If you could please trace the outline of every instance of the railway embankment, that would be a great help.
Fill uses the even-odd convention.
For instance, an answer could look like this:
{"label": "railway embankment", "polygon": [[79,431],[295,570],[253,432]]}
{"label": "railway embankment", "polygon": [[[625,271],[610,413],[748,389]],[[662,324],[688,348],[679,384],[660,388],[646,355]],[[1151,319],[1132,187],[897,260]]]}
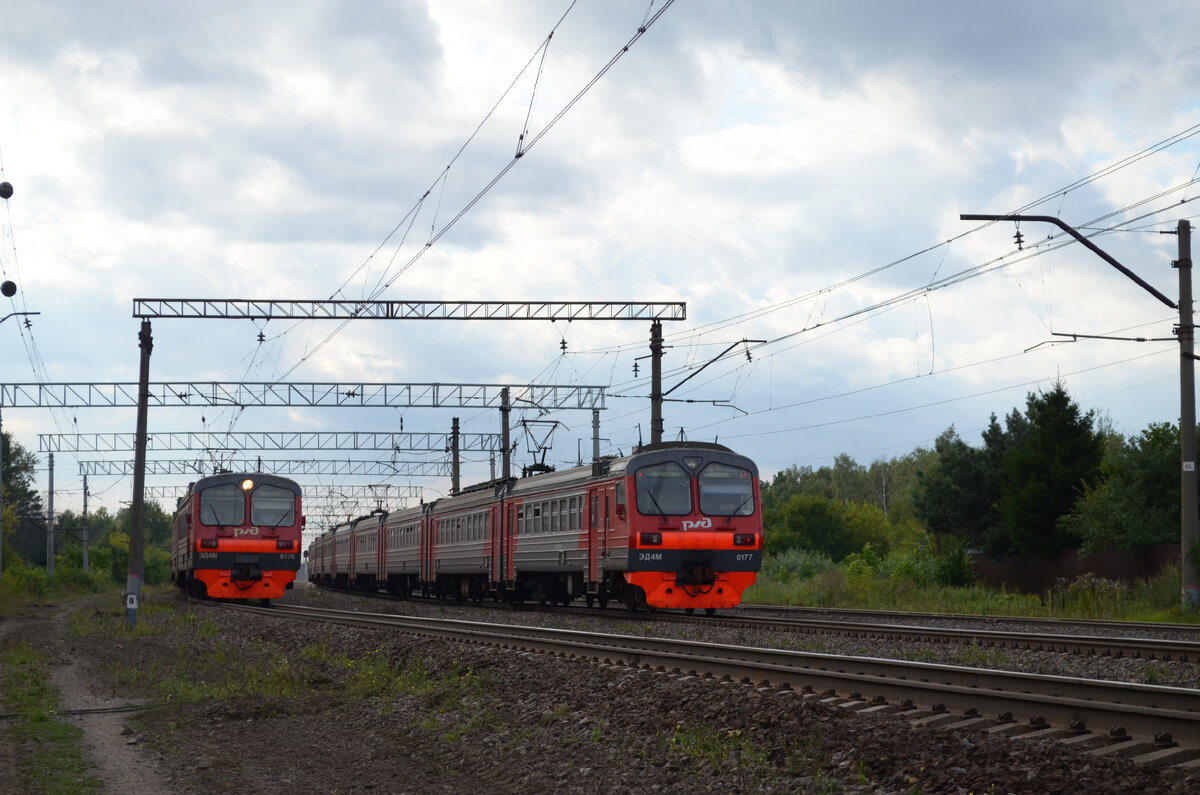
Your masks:
{"label": "railway embankment", "polygon": [[[314,793],[456,791],[487,786],[490,791],[703,792],[707,791],[946,792],[1191,792],[1200,789],[1200,771],[1156,768],[1090,753],[1052,739],[1012,738],[988,731],[917,726],[900,715],[860,715],[795,692],[458,642],[424,639],[373,629],[275,619],[184,601],[174,594],[150,597],[135,634],[123,631],[124,613],[109,604],[50,610],[8,624],[3,643],[23,642],[45,653],[48,668],[73,667],[74,692],[63,692],[55,713],[82,727],[84,758],[93,759],[108,743],[119,742],[166,792],[281,791]],[[97,714],[75,707],[82,692],[104,695],[111,707],[131,707],[96,736]],[[25,750],[2,725],[5,739],[0,789],[20,792],[13,763]],[[608,619],[609,631],[650,632],[642,616]],[[337,597],[354,610],[379,610],[377,603]],[[765,636],[752,630],[718,628],[711,630],[745,635],[745,643]],[[452,615],[454,609],[434,604],[403,608]],[[702,640],[709,630],[688,624],[676,630]],[[297,590],[289,599],[329,601],[333,598]],[[103,768],[94,768],[109,791],[120,791]],[[522,621],[558,621],[519,612]]]}

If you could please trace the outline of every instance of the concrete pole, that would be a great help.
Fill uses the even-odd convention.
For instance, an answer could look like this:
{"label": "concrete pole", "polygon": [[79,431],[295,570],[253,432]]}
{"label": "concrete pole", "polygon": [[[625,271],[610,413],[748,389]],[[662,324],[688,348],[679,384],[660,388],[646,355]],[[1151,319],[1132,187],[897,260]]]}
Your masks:
{"label": "concrete pole", "polygon": [[663,441],[664,420],[662,414],[663,395],[662,388],[662,362],[663,340],[661,322],[656,320],[652,325],[650,343],[652,371],[651,376],[651,421],[650,433],[652,446]]}
{"label": "concrete pole", "polygon": [[86,473],[83,477],[83,507],[82,511],[83,517],[82,565],[84,574],[89,574],[89,532],[88,501],[89,493]]}
{"label": "concrete pole", "polygon": [[54,536],[54,457],[53,453],[49,453],[48,486],[47,545],[47,575],[54,576],[54,555],[55,551]]}
{"label": "concrete pole", "polygon": [[139,333],[140,362],[135,444],[135,458],[133,476],[133,491],[131,505],[131,523],[129,545],[129,558],[125,598],[128,624],[130,628],[136,627],[137,613],[144,574],[144,511],[145,467],[147,452],[147,422],[149,395],[149,366],[153,343],[149,319],[143,319]]}
{"label": "concrete pole", "polygon": [[452,463],[452,474],[451,495],[457,495],[460,491],[460,426],[458,417],[452,418],[451,441]]}
{"label": "concrete pole", "polygon": [[502,443],[503,447],[502,454],[501,477],[505,480],[511,479],[511,461],[509,421],[510,409],[510,402],[509,387],[504,387],[501,391],[501,403]]}
{"label": "concrete pole", "polygon": [[593,446],[592,459],[593,463],[598,462],[600,457],[600,410],[592,408],[592,438]]}
{"label": "concrete pole", "polygon": [[1194,609],[1200,607],[1200,579],[1192,555],[1200,538],[1200,520],[1198,516],[1196,463],[1197,451],[1195,389],[1195,369],[1192,282],[1192,268],[1189,221],[1183,220],[1178,223],[1179,260],[1175,263],[1179,273],[1179,314],[1181,409],[1181,541],[1182,603],[1185,608]]}

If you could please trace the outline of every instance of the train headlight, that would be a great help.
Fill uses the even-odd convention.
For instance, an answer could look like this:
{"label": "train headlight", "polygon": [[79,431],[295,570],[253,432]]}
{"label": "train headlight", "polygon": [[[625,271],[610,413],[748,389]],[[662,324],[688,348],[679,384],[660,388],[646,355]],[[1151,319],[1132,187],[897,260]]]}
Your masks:
{"label": "train headlight", "polygon": [[755,543],[755,535],[751,533],[735,533],[733,539],[734,546],[753,546]]}
{"label": "train headlight", "polygon": [[277,540],[277,550],[291,550],[293,546],[293,542],[290,540]]}
{"label": "train headlight", "polygon": [[643,532],[639,534],[639,543],[644,546],[653,545],[662,545],[662,534],[658,532]]}
{"label": "train headlight", "polygon": [[201,539],[199,543],[199,549],[218,549],[218,540],[214,538],[209,539]]}
{"label": "train headlight", "polygon": [[248,491],[252,490],[255,485],[253,479],[248,478],[243,480],[241,484],[242,491]]}

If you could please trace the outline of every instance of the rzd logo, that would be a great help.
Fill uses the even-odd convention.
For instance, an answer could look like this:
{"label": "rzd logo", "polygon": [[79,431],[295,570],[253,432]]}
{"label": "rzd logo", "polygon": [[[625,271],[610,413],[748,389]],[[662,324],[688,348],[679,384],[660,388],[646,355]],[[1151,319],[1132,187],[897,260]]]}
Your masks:
{"label": "rzd logo", "polygon": [[684,520],[682,523],[682,529],[685,531],[695,529],[705,529],[713,527],[711,519],[706,517],[706,518],[699,520]]}
{"label": "rzd logo", "polygon": [[259,529],[256,527],[251,527],[247,528],[235,528],[234,533],[234,537],[249,535],[258,535]]}

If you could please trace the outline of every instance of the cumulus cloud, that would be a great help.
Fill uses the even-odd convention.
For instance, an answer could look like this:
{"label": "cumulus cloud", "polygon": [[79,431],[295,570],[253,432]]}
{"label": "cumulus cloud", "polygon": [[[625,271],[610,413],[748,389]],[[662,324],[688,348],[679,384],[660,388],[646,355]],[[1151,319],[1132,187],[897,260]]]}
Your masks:
{"label": "cumulus cloud", "polygon": [[[1002,213],[1023,207],[1095,230],[1126,224],[1096,241],[1171,296],[1174,238],[1156,234],[1186,215],[1200,154],[1191,136],[1139,160],[1130,156],[1197,124],[1197,51],[1179,20],[1187,3],[923,3],[684,2],[673,5],[578,102],[571,103],[647,19],[645,2],[306,2],[284,7],[262,2],[192,4],[44,2],[9,10],[0,62],[0,154],[16,195],[6,204],[3,267],[37,317],[31,333],[53,381],[133,380],[137,368],[133,297],[687,301],[687,321],[667,324],[666,387],[707,366],[666,408],[668,430],[695,438],[719,438],[757,458],[765,471],[849,453],[865,461],[928,443],[953,422],[964,433],[1020,404],[1035,385],[1061,376],[1084,405],[1105,408],[1125,432],[1177,417],[1170,343],[1065,343],[1054,332],[1170,336],[1170,312],[1091,254],[1028,224],[1018,252],[1012,223],[975,230],[958,213]],[[614,451],[648,437],[648,323],[354,323],[331,337],[333,322],[157,321],[154,379],[601,384],[612,391],[600,434]],[[443,429],[456,412],[473,432],[496,431],[494,410],[274,411],[185,409],[156,415],[154,424],[327,429],[374,426]],[[45,412],[11,409],[4,421],[31,448],[34,434],[67,431]],[[556,458],[574,461],[576,439],[590,436],[590,415],[557,412],[566,426]],[[124,429],[132,414],[79,409],[78,431]],[[9,382],[40,378],[11,338],[0,354]],[[759,342],[714,357],[742,338]]]}

